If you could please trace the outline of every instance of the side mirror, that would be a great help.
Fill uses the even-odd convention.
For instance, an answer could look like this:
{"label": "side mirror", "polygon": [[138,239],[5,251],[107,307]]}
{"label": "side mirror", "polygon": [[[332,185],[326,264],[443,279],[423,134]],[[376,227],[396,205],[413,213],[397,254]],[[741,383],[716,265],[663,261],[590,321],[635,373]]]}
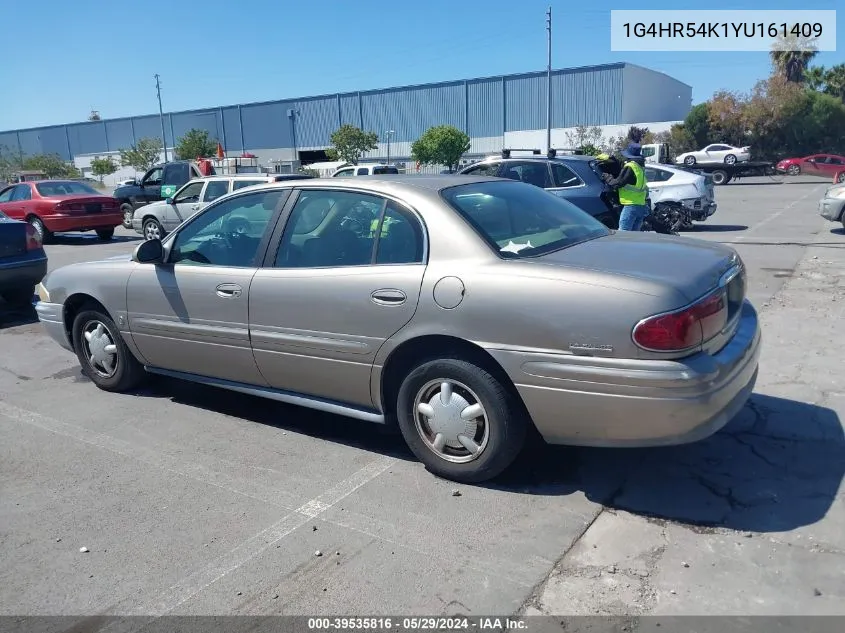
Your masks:
{"label": "side mirror", "polygon": [[161,240],[157,239],[142,242],[137,246],[133,254],[133,260],[139,263],[162,263],[164,258],[164,251]]}
{"label": "side mirror", "polygon": [[167,199],[166,197],[165,203],[168,205],[172,205],[174,204],[174,200],[172,197],[168,197]]}

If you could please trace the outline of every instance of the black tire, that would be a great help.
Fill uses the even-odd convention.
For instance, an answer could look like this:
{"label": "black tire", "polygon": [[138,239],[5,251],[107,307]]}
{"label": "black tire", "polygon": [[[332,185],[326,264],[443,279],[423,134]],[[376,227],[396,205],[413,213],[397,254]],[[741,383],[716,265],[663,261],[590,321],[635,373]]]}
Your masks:
{"label": "black tire", "polygon": [[165,237],[166,233],[157,219],[153,217],[147,217],[143,219],[142,232],[145,240],[162,239]]}
{"label": "black tire", "polygon": [[123,215],[123,219],[122,223],[125,228],[132,228],[132,220],[134,212],[134,209],[131,204],[127,203],[123,203],[120,207],[121,212]]}
{"label": "black tire", "polygon": [[53,233],[47,229],[42,220],[37,216],[30,216],[27,220],[29,224],[33,227],[40,236],[44,244],[51,242],[53,238]]}
{"label": "black tire", "polygon": [[718,185],[722,185],[727,183],[730,179],[729,175],[726,171],[722,170],[717,170],[712,173],[713,184]]}
{"label": "black tire", "polygon": [[[124,392],[132,389],[139,385],[147,376],[144,369],[128,348],[112,319],[98,307],[91,305],[87,305],[78,313],[74,320],[72,332],[73,346],[83,371],[100,389],[111,392]],[[94,364],[90,362],[83,343],[83,333],[92,323],[98,323],[102,325],[109,338],[115,346],[116,363],[112,374],[107,376],[102,375]]]}
{"label": "black tire", "polygon": [[796,176],[800,174],[801,170],[800,166],[796,164],[791,164],[787,169],[787,173],[792,176]]}
{"label": "black tire", "polygon": [[732,154],[727,154],[729,155],[726,155],[724,160],[725,164],[734,165],[737,161],[736,156]]}
{"label": "black tire", "polygon": [[693,156],[688,156],[684,158],[684,164],[688,166],[691,166],[696,164],[696,158]]}
{"label": "black tire", "polygon": [[[478,483],[494,478],[511,465],[521,451],[525,441],[528,422],[522,408],[504,385],[484,368],[467,361],[454,358],[442,358],[424,362],[414,368],[404,379],[398,393],[396,415],[400,430],[408,446],[429,471],[440,477],[464,483]],[[421,431],[417,427],[415,401],[427,384],[437,384],[440,380],[460,382],[473,392],[484,409],[487,435],[479,456],[463,463],[455,463],[442,457],[422,439]]]}
{"label": "black tire", "polygon": [[845,183],[845,171],[844,171],[842,172],[841,172],[837,175],[836,180],[840,183]]}
{"label": "black tire", "polygon": [[115,231],[114,227],[107,229],[102,229],[96,230],[96,234],[101,241],[107,241],[112,239]]}
{"label": "black tire", "polygon": [[25,287],[14,288],[3,291],[0,295],[8,304],[16,308],[31,305],[34,295],[34,287],[30,286]]}

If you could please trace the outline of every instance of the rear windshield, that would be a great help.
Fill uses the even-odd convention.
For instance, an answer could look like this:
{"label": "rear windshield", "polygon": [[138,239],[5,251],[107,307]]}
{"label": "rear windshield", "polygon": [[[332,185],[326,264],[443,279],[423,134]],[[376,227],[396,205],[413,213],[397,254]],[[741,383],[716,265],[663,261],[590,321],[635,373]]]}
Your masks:
{"label": "rear windshield", "polygon": [[399,174],[398,168],[393,167],[374,167],[373,170],[373,175],[392,174]]}
{"label": "rear windshield", "polygon": [[53,182],[44,182],[35,184],[38,193],[43,196],[57,196],[81,194],[82,195],[101,195],[98,191],[86,184],[78,182],[55,181]]}
{"label": "rear windshield", "polygon": [[538,256],[588,240],[607,235],[611,232],[603,224],[568,201],[538,187],[519,182],[502,181],[498,182],[480,182],[451,187],[442,191],[440,195],[503,257],[509,258]]}

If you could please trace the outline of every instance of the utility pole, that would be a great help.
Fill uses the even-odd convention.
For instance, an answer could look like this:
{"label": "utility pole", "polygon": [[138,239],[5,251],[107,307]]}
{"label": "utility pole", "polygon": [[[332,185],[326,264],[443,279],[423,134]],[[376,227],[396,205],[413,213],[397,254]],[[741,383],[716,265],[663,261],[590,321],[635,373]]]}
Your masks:
{"label": "utility pole", "polygon": [[160,87],[159,74],[155,74],[157,94],[160,115],[160,119],[162,139],[164,155],[164,163],[168,162],[167,153],[167,147],[164,122],[163,112],[161,98]]}
{"label": "utility pole", "polygon": [[387,163],[389,166],[390,162],[390,149],[391,135],[395,133],[394,130],[388,130],[386,131],[387,141]]}
{"label": "utility pole", "polygon": [[547,73],[547,133],[546,144],[547,153],[551,148],[552,109],[552,9],[550,5],[547,11],[548,54]]}

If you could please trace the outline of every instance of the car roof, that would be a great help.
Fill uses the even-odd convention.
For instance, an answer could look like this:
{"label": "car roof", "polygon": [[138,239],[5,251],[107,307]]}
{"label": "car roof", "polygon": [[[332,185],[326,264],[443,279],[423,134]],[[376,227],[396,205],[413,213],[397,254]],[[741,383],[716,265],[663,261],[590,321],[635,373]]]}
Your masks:
{"label": "car roof", "polygon": [[430,192],[438,192],[451,187],[475,183],[488,182],[502,183],[507,182],[517,182],[495,177],[453,174],[445,175],[437,175],[381,174],[351,179],[315,178],[291,181],[281,181],[257,185],[249,188],[250,190],[265,189],[271,189],[280,187],[315,188],[345,188],[354,189],[369,188],[376,192],[389,193],[399,188],[412,189]]}
{"label": "car roof", "polygon": [[466,166],[465,169],[480,163],[493,162],[531,161],[542,162],[569,162],[573,161],[582,162],[588,162],[596,159],[596,157],[591,155],[558,155],[554,157],[532,155],[526,156],[511,156],[507,158],[499,156],[492,156],[486,157],[480,161]]}

